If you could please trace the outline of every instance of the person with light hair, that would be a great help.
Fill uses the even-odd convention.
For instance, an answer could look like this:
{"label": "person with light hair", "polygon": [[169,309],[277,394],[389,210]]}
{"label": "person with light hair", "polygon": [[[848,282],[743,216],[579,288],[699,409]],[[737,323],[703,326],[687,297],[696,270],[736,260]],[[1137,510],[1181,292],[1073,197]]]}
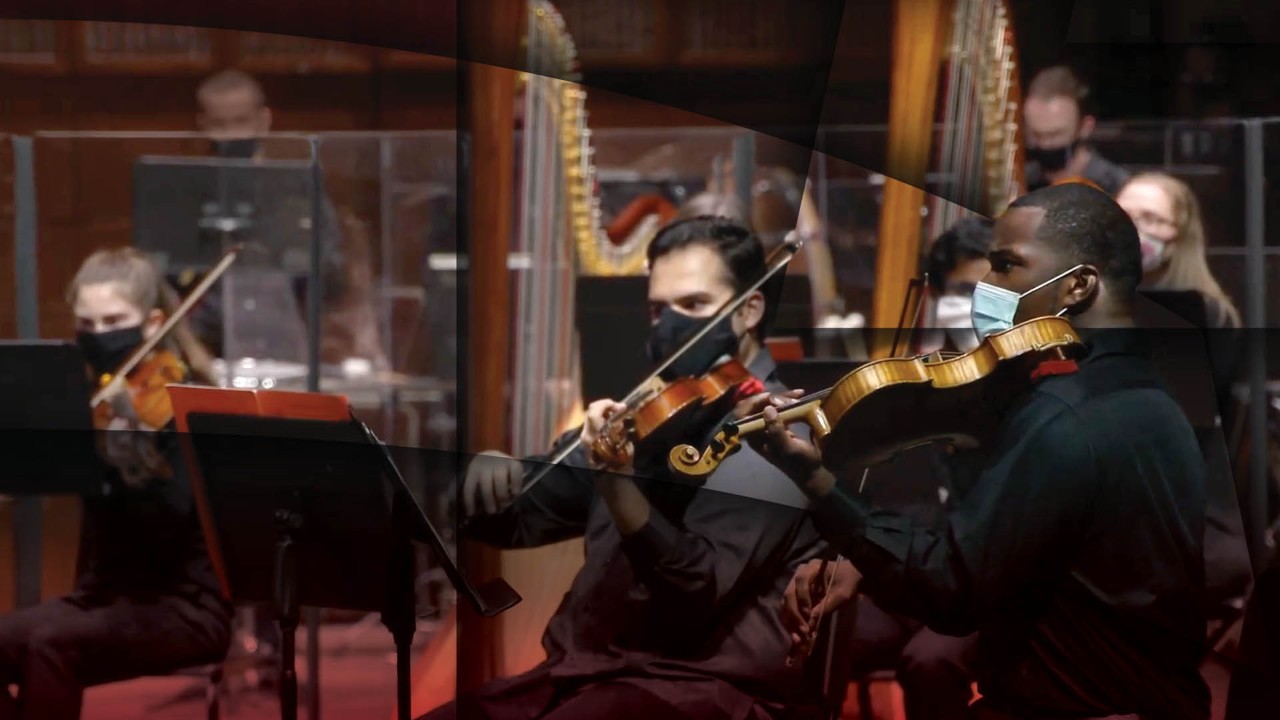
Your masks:
{"label": "person with light hair", "polygon": [[1149,172],[1133,176],[1116,195],[1117,203],[1130,215],[1139,231],[1143,263],[1143,284],[1146,288],[1164,290],[1195,290],[1204,297],[1209,321],[1214,328],[1238,328],[1242,325],[1239,312],[1212,274],[1206,259],[1206,237],[1199,203],[1193,191],[1185,182],[1165,173]]}

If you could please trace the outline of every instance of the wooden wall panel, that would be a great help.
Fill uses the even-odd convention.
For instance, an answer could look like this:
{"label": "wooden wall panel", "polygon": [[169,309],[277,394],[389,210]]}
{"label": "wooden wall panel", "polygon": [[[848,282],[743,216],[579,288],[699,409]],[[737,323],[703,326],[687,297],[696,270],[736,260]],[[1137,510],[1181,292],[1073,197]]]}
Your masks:
{"label": "wooden wall panel", "polygon": [[456,62],[451,62],[446,70],[429,73],[399,71],[382,73],[375,78],[374,89],[376,100],[376,127],[389,130],[413,130],[428,129],[453,130],[457,128],[458,101]]}
{"label": "wooden wall panel", "polygon": [[71,65],[71,24],[45,20],[0,20],[0,68],[13,73],[40,75],[54,75],[66,73]]}

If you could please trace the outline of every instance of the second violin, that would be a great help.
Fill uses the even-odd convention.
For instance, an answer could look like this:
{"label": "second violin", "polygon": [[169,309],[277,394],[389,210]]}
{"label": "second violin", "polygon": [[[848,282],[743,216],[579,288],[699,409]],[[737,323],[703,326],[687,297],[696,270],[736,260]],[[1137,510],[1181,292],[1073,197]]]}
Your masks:
{"label": "second violin", "polygon": [[[976,349],[955,357],[891,358],[869,362],[845,376],[835,386],[778,409],[778,416],[785,421],[799,421],[811,426],[825,466],[839,477],[852,469],[877,465],[910,447],[936,441],[949,441],[961,446],[980,445],[989,436],[1008,400],[1031,381],[1032,369],[1046,360],[1065,360],[1082,352],[1085,346],[1069,321],[1056,317],[1042,317],[986,337]],[[671,449],[668,459],[672,472],[689,479],[703,478],[740,447],[742,437],[765,428],[762,415],[727,422],[703,453],[688,444]]]}
{"label": "second violin", "polygon": [[734,398],[733,392],[752,379],[750,372],[736,359],[730,359],[718,364],[700,378],[680,378],[641,398],[635,408],[612,418],[606,429],[589,450],[595,460],[610,469],[620,469],[636,463],[643,464],[654,452],[659,452],[695,432],[698,425],[706,422],[709,415],[718,414],[714,421],[720,419],[729,410],[725,401]]}

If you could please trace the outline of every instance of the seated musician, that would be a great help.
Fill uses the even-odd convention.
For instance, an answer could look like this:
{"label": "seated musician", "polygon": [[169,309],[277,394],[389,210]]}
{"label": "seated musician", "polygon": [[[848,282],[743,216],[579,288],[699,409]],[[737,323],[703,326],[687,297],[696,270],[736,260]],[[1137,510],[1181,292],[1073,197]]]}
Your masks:
{"label": "seated musician", "polygon": [[[0,682],[19,687],[16,702],[8,692],[0,693],[0,719],[73,720],[79,716],[84,688],[223,660],[230,641],[231,609],[223,598],[204,543],[172,428],[151,428],[136,420],[115,416],[104,441],[109,486],[104,496],[85,498],[81,570],[72,594],[0,616]],[[146,257],[130,248],[99,251],[87,258],[70,286],[69,297],[76,319],[79,341],[95,379],[120,367],[140,344],[159,330],[166,318],[159,274]],[[129,380],[134,382],[149,365],[143,365]]]}
{"label": "seated musician", "polygon": [[[900,515],[872,505],[826,470],[814,445],[787,432],[774,409],[784,398],[760,398],[741,404],[738,414],[763,409],[769,427],[748,439],[811,496],[813,517],[824,535],[849,562],[838,564],[829,600],[836,605],[859,588],[883,607],[911,615],[944,635],[979,633],[977,671],[981,699],[969,708],[974,718],[1093,718],[1110,716],[1208,718],[1209,692],[1198,671],[1205,644],[1203,536],[1206,495],[1204,462],[1186,416],[1158,380],[1134,328],[1132,307],[1142,272],[1138,238],[1133,223],[1107,195],[1078,183],[1040,189],[1015,201],[996,224],[990,274],[974,294],[974,323],[982,336],[1037,318],[1065,314],[1086,341],[1087,356],[1077,363],[1042,364],[1001,420],[995,440],[985,448],[955,454],[955,468],[977,475],[970,491],[935,528],[914,527]],[[797,613],[786,613],[790,625],[804,629],[813,595],[808,592]]]}
{"label": "seated musician", "polygon": [[929,249],[925,265],[930,290],[933,295],[927,313],[929,330],[924,333],[924,346],[920,349],[926,353],[938,349],[968,352],[979,345],[971,321],[972,289],[988,272],[987,256],[993,239],[992,222],[982,216],[960,219],[934,240]]}
{"label": "seated musician", "polygon": [[[588,470],[590,449],[608,415],[621,409],[617,402],[603,400],[590,404],[579,450],[525,493],[522,481],[540,466],[495,453],[478,456],[467,470],[463,504],[473,516],[465,531],[470,537],[504,548],[525,548],[585,536],[585,563],[543,635],[547,660],[525,674],[496,681],[424,716],[430,720],[450,718],[756,718],[779,717],[794,699],[804,664],[788,665],[789,639],[776,610],[796,566],[825,550],[804,512],[805,498],[784,476],[746,448],[728,461],[699,490],[656,474],[644,479]],[[648,353],[655,362],[670,356],[700,323],[762,276],[766,268],[762,245],[749,230],[725,218],[697,217],[667,225],[649,245],[649,303],[653,322]],[[758,291],[671,367],[669,377],[701,376],[724,356],[736,358],[769,390],[781,392],[772,357],[763,343],[766,295]],[[575,430],[560,439],[567,443],[579,434]]]}

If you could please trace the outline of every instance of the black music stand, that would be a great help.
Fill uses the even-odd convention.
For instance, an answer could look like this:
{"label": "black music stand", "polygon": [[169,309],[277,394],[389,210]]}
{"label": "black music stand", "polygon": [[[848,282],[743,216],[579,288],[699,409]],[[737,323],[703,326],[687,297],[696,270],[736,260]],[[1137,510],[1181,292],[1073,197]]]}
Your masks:
{"label": "black music stand", "polygon": [[309,273],[312,248],[312,207],[324,202],[309,160],[253,160],[228,158],[145,156],[136,159],[133,170],[134,245],[152,256],[164,272],[175,273],[185,270],[204,271],[215,265],[232,241],[245,241],[252,252],[239,262],[243,265],[259,261],[258,255],[265,252],[268,265],[304,279]]}
{"label": "black music stand", "polygon": [[[364,424],[353,418],[344,422],[192,412],[187,417],[189,433],[184,436],[198,467],[197,496],[207,539],[224,571],[228,592],[236,602],[263,602],[275,608],[282,636],[281,711],[286,720],[297,718],[297,688],[294,634],[298,625],[300,605],[382,613],[382,621],[394,637],[397,650],[397,708],[401,719],[410,718],[409,651],[415,627],[412,540],[430,543],[459,591],[485,616],[493,616],[520,602],[520,597],[501,579],[475,590],[462,578],[435,530],[416,503],[383,445]],[[274,546],[274,557],[268,560],[264,551]]]}
{"label": "black music stand", "polygon": [[0,493],[12,495],[99,495],[103,493],[107,467],[98,454],[94,436],[93,418],[89,406],[91,394],[83,353],[74,343],[55,340],[43,341],[0,341],[0,393],[6,400],[0,404],[0,452],[6,460],[5,470],[0,475]]}

